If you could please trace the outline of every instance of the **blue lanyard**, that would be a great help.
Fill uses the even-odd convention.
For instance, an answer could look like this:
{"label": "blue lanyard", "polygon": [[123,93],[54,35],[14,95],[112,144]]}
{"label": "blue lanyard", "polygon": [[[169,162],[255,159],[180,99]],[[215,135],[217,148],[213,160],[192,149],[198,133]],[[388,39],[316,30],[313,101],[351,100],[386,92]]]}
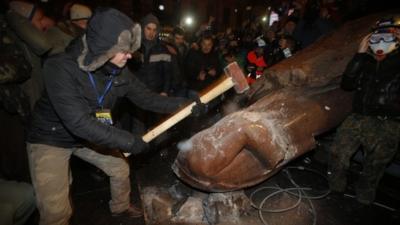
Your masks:
{"label": "blue lanyard", "polygon": [[106,85],[105,89],[102,95],[99,95],[93,75],[89,72],[88,71],[89,78],[94,89],[96,91],[98,107],[103,108],[103,105],[104,99],[107,94],[110,90],[111,89],[114,76],[110,79]]}

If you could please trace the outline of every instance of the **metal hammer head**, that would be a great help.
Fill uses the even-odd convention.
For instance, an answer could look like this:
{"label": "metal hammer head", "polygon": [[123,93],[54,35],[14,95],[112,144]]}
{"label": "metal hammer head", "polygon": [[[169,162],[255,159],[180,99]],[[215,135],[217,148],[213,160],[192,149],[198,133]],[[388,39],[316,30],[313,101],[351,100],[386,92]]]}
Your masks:
{"label": "metal hammer head", "polygon": [[238,62],[233,62],[229,64],[224,68],[225,73],[231,78],[234,84],[234,88],[237,93],[242,93],[249,89],[249,86],[247,82],[246,77],[241,69],[237,63]]}

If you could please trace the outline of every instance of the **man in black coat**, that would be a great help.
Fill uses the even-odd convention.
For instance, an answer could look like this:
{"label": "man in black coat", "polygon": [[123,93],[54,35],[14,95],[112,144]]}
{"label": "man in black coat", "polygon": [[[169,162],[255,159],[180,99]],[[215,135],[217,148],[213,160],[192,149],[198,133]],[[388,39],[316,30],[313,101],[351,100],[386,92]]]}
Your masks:
{"label": "man in black coat", "polygon": [[171,55],[172,73],[172,78],[170,91],[169,95],[176,96],[185,96],[187,89],[187,83],[186,79],[184,75],[184,61],[188,52],[189,47],[185,40],[185,31],[181,28],[177,26],[173,30],[167,42],[167,46],[168,50]]}
{"label": "man in black coat", "polygon": [[207,87],[221,76],[222,71],[217,54],[214,50],[214,41],[212,36],[207,35],[203,35],[200,41],[200,49],[190,49],[186,58],[185,65],[185,73],[187,77],[189,88],[196,91],[200,91]]}
{"label": "man in black coat", "polygon": [[96,146],[100,148],[115,149],[134,154],[143,152],[147,145],[140,136],[136,136],[126,131],[114,127],[110,111],[118,97],[125,97],[141,108],[162,113],[171,113],[186,102],[186,98],[169,98],[150,91],[125,67],[126,62],[132,57],[132,53],[140,47],[141,30],[139,25],[133,23],[131,19],[117,10],[108,8],[101,8],[96,11],[90,20],[85,35],[80,39],[76,39],[67,49],[65,53],[49,58],[44,65],[44,79],[46,91],[35,107],[33,119],[28,138],[28,153],[33,184],[36,192],[41,225],[58,224],[68,224],[72,213],[69,197],[69,160],[72,154],[102,169],[110,178],[111,193],[110,208],[114,216],[123,215],[138,217],[142,215],[141,210],[130,205],[130,191],[129,168],[128,163],[123,159],[98,153],[92,149]]}

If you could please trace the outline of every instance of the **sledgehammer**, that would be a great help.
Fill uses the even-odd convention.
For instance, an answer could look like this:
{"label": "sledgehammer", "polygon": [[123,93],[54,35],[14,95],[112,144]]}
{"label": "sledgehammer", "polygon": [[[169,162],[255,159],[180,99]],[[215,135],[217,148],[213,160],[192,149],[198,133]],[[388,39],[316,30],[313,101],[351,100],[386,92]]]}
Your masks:
{"label": "sledgehammer", "polygon": [[[205,104],[209,103],[209,102],[233,87],[236,92],[240,94],[249,89],[249,85],[248,84],[245,76],[241,69],[235,61],[226,66],[224,69],[225,74],[221,78],[211,85],[205,89],[200,93],[200,101]],[[148,143],[155,138],[170,128],[174,125],[190,115],[193,107],[196,105],[196,102],[192,102],[169,117],[164,121],[149,131],[142,137],[144,142]],[[125,156],[129,156],[129,153],[124,153]]]}

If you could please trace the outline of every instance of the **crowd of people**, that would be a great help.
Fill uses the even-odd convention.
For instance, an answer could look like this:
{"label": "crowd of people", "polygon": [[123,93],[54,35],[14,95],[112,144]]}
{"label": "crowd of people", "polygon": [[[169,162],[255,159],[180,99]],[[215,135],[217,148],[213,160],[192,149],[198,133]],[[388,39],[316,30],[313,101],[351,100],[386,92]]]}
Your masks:
{"label": "crowd of people", "polygon": [[[334,6],[321,3],[324,1],[308,1],[305,5],[297,4],[295,0],[292,5],[283,5],[280,9],[280,20],[273,22],[269,27],[262,20],[245,20],[241,26],[233,28],[228,27],[223,31],[217,31],[213,26],[216,18],[212,17],[193,34],[185,34],[184,30],[178,26],[174,28],[169,37],[163,39],[171,55],[179,60],[173,60],[174,67],[180,69],[173,73],[171,87],[171,94],[175,94],[177,89],[182,91],[182,86],[191,89],[200,90],[208,85],[218,78],[224,66],[236,60],[248,76],[249,83],[253,82],[262,75],[264,70],[284,59],[290,57],[299,50],[306,47],[321,37],[327,34],[340,24],[341,20],[334,16]],[[181,86],[175,88],[176,83]]]}
{"label": "crowd of people", "polygon": [[[21,137],[17,141],[26,143],[31,183],[34,189],[28,184],[29,179],[14,178],[11,174],[0,172],[0,193],[7,193],[7,198],[0,195],[0,199],[8,199],[7,210],[3,210],[3,201],[0,202],[0,219],[7,218],[6,224],[24,224],[35,208],[39,209],[41,225],[68,224],[72,211],[69,195],[70,176],[69,159],[73,155],[93,164],[110,177],[111,197],[109,204],[113,216],[142,217],[142,210],[130,203],[129,165],[124,158],[103,153],[116,150],[136,154],[145,152],[149,145],[141,139],[141,134],[165,115],[192,101],[198,102],[191,112],[196,116],[206,113],[206,106],[200,103],[198,93],[222,76],[224,67],[235,60],[245,72],[250,85],[260,78],[269,67],[295,54],[330,32],[341,23],[333,1],[321,1],[311,0],[299,5],[296,0],[280,8],[281,19],[267,26],[260,21],[245,21],[240,28],[227,28],[222,33],[216,30],[213,17],[192,34],[188,34],[183,27],[175,26],[167,37],[159,38],[163,28],[156,15],[148,14],[137,24],[120,11],[110,8],[99,8],[94,10],[83,4],[67,4],[64,10],[65,18],[57,22],[47,16],[43,9],[32,3],[20,0],[9,2],[9,11],[0,17],[1,31],[0,97],[2,116],[23,129],[11,133],[5,125],[1,132],[8,135]],[[335,178],[334,186],[343,181],[344,171],[340,170],[340,178]],[[368,194],[364,202],[369,202],[375,197]],[[341,147],[336,147],[335,157],[339,157]],[[381,174],[373,181],[375,189]],[[389,160],[382,160],[380,168]],[[344,184],[334,190],[343,189]],[[364,118],[353,117],[360,121]],[[213,104],[218,107],[218,100]],[[335,165],[337,172],[340,166]]]}

